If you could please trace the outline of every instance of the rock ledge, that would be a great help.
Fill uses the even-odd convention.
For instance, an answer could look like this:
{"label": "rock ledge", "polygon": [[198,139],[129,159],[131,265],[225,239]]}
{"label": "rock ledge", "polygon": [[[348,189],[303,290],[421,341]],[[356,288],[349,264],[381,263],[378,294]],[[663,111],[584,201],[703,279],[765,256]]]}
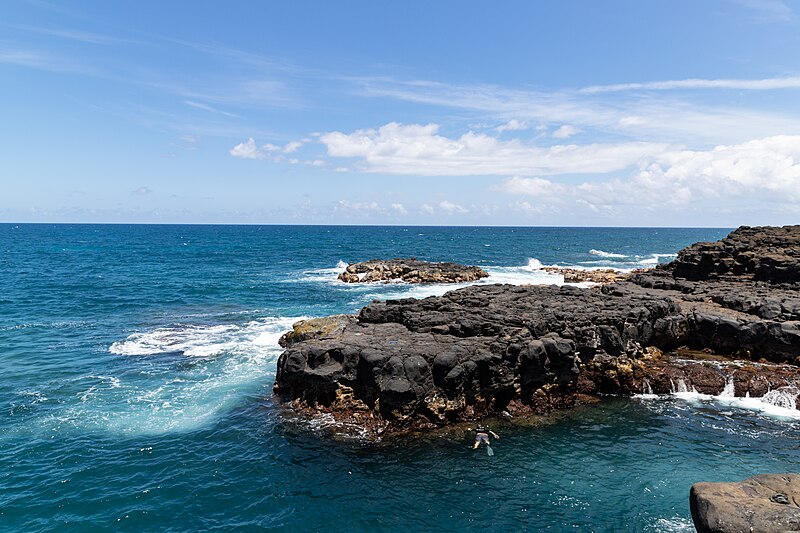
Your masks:
{"label": "rock ledge", "polygon": [[692,517],[698,533],[768,533],[800,530],[800,474],[787,473],[785,474],[764,474],[751,477],[739,482],[725,483],[704,482],[693,484],[690,493],[690,505]]}

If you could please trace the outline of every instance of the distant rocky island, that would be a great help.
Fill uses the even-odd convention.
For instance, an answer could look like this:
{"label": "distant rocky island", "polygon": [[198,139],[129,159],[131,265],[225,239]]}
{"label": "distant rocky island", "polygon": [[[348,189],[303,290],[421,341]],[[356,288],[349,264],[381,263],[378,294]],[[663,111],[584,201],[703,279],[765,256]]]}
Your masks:
{"label": "distant rocky island", "polygon": [[673,262],[592,288],[545,286],[477,285],[452,291],[440,297],[377,301],[363,308],[357,316],[344,315],[301,322],[280,341],[286,349],[279,358],[275,390],[277,398],[298,415],[313,417],[323,413],[375,435],[418,430],[501,415],[507,417],[539,414],[593,400],[600,394],[659,394],[691,389],[710,394],[759,397],[780,390],[792,406],[796,405],[798,369],[800,362],[800,226],[741,227],[719,242],[698,243],[681,250]]}
{"label": "distant rocky island", "polygon": [[351,283],[401,281],[412,283],[457,283],[475,281],[490,275],[478,266],[467,266],[450,262],[431,262],[421,261],[414,258],[396,258],[388,260],[375,259],[348,265],[344,271],[337,278],[343,282]]}

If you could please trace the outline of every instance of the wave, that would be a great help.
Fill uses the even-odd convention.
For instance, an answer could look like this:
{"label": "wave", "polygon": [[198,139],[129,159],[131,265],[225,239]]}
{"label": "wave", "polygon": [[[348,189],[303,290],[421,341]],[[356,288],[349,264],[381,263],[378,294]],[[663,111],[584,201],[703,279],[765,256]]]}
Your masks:
{"label": "wave", "polygon": [[[302,317],[267,317],[240,325],[173,325],[134,333],[108,347],[110,353],[127,357],[103,372],[79,376],[65,382],[49,384],[37,391],[20,391],[19,400],[29,406],[15,431],[43,431],[47,433],[71,429],[81,431],[92,430],[131,435],[147,435],[194,431],[213,424],[218,418],[241,402],[244,397],[270,385],[275,371],[275,364],[282,350],[278,343],[280,336]],[[33,403],[44,403],[49,408],[37,410]],[[47,402],[47,398],[60,398],[59,402]],[[170,354],[174,357],[158,357]]]}
{"label": "wave", "polygon": [[[547,266],[591,271],[592,270],[611,269],[624,273],[643,268],[655,266],[661,257],[667,257],[675,254],[653,254],[649,256],[629,256],[594,249],[589,252],[600,259],[595,261],[585,261],[574,264],[560,264],[545,265],[537,258],[529,257],[524,265],[510,266],[480,265],[490,276],[477,281],[457,284],[410,284],[402,281],[359,283],[346,283],[338,280],[338,275],[349,265],[340,259],[334,267],[303,271],[289,276],[282,281],[289,282],[322,283],[337,291],[346,291],[354,296],[347,304],[359,308],[374,299],[422,298],[442,295],[449,291],[472,285],[492,284],[533,285],[565,285],[563,274],[543,270]],[[591,286],[591,283],[579,283],[575,286]]]}
{"label": "wave", "polygon": [[602,251],[602,250],[590,249],[589,254],[605,258],[625,258],[629,256],[622,254],[617,253]]}
{"label": "wave", "polygon": [[714,395],[699,393],[693,387],[690,391],[680,379],[675,386],[675,391],[668,395],[641,394],[633,397],[645,400],[660,400],[666,398],[676,398],[694,405],[703,404],[715,404],[729,408],[736,408],[757,413],[771,418],[800,420],[800,411],[797,410],[795,402],[800,391],[797,387],[791,386],[782,387],[769,392],[762,397],[735,397],[733,390],[733,383],[729,381],[724,390],[719,395]]}

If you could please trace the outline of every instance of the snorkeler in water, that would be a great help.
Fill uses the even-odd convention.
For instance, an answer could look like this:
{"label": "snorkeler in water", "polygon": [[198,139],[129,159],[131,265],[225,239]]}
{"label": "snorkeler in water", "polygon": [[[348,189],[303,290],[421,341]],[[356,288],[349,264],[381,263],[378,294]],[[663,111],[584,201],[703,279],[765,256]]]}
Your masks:
{"label": "snorkeler in water", "polygon": [[480,426],[476,429],[475,441],[473,445],[473,449],[477,449],[482,443],[489,447],[490,443],[489,438],[490,434],[494,439],[500,439],[499,435],[492,431],[487,428]]}

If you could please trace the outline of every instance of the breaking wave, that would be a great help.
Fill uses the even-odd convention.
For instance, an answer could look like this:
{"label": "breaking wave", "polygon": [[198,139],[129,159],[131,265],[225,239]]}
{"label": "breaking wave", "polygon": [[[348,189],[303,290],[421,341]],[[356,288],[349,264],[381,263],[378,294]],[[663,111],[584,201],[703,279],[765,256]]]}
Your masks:
{"label": "breaking wave", "polygon": [[605,258],[625,258],[629,256],[622,254],[617,253],[602,251],[602,250],[590,249],[589,254]]}
{"label": "breaking wave", "polygon": [[[282,350],[278,344],[279,337],[302,317],[270,317],[238,325],[175,325],[134,333],[124,339],[113,343],[108,349],[113,354],[136,357],[119,365],[116,376],[108,373],[80,376],[53,386],[53,395],[73,397],[69,402],[54,404],[54,408],[37,413],[16,429],[30,431],[38,429],[49,432],[72,428],[104,431],[133,435],[146,435],[193,431],[208,426],[243,400],[246,396],[271,385],[277,359]],[[47,389],[33,392],[26,390],[21,398],[28,397],[41,403],[52,395]]]}

